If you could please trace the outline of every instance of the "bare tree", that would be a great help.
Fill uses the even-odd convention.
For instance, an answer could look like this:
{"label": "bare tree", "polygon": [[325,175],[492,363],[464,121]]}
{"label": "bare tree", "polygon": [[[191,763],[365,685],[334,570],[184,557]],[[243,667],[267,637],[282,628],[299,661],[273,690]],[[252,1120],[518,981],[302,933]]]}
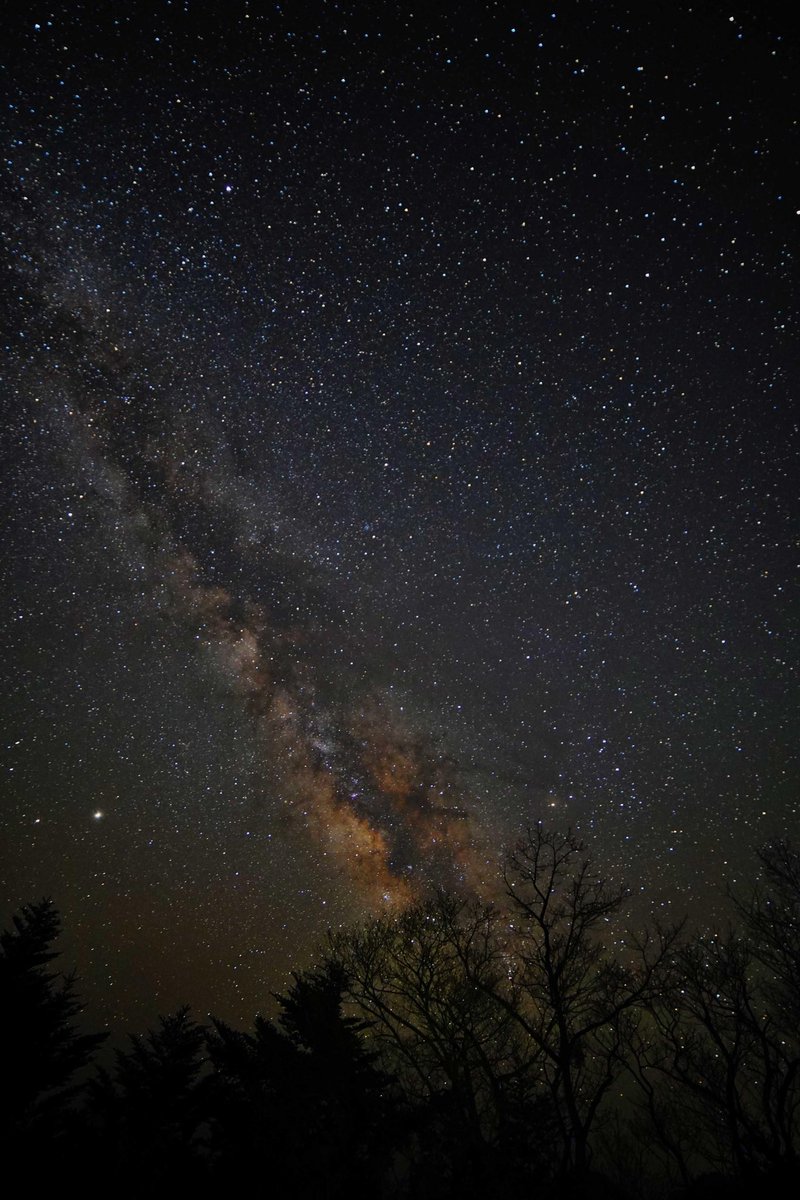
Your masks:
{"label": "bare tree", "polygon": [[621,1072],[636,1027],[677,936],[676,929],[626,937],[623,959],[612,943],[612,926],[629,895],[625,887],[613,887],[596,874],[580,842],[571,832],[556,834],[538,825],[529,828],[507,860],[504,871],[506,906],[489,906],[442,894],[395,917],[388,917],[331,937],[330,951],[348,977],[351,1000],[373,1024],[372,1035],[389,1070],[399,1078],[407,1095],[421,1103],[446,1098],[461,1131],[485,1164],[500,1145],[527,1142],[523,1156],[542,1173],[586,1173],[590,1162],[590,1138],[603,1102]]}
{"label": "bare tree", "polygon": [[507,859],[504,877],[510,912],[508,947],[509,975],[494,992],[499,1003],[525,1033],[539,1053],[540,1068],[560,1129],[562,1173],[587,1171],[590,1160],[590,1136],[602,1102],[622,1070],[624,1055],[643,1005],[678,933],[675,929],[628,939],[629,962],[624,963],[611,951],[611,925],[629,896],[628,888],[613,886],[598,876],[579,839],[570,831],[561,835],[538,824],[530,827]]}
{"label": "bare tree", "polygon": [[747,900],[735,895],[733,899],[754,958],[764,970],[762,982],[775,1021],[779,1021],[786,1032],[796,1034],[800,1026],[800,852],[786,840],[777,840],[764,847],[758,855],[762,870],[762,880]]}
{"label": "bare tree", "polygon": [[[499,1162],[507,1169],[512,1151],[530,1167],[546,1142],[539,1099],[532,1087],[531,1053],[536,1053],[507,1009],[497,999],[502,975],[509,970],[498,935],[500,916],[493,908],[441,893],[395,917],[380,918],[358,929],[331,935],[329,952],[348,977],[350,998],[372,1024],[372,1037],[387,1068],[399,1079],[406,1097],[450,1136],[460,1168],[468,1174],[473,1188],[491,1176],[495,1187]],[[485,1181],[482,1194],[490,1194]]]}
{"label": "bare tree", "polygon": [[699,935],[676,951],[650,1006],[654,1036],[640,1042],[636,1057],[636,1076],[659,1144],[679,1166],[682,1176],[698,1164],[747,1178],[765,1175],[775,1180],[799,1173],[800,1133],[800,857],[786,842],[778,842],[761,850],[762,881],[749,898],[732,897],[742,927],[722,937]]}

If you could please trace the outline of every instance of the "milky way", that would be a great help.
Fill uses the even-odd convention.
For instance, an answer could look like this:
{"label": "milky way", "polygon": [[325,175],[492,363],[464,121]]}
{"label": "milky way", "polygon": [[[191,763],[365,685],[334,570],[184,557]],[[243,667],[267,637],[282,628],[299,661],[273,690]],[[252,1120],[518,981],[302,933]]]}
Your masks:
{"label": "milky way", "polygon": [[654,905],[715,912],[710,896],[747,870],[754,845],[796,828],[795,555],[794,208],[788,197],[796,47],[773,15],[678,5],[661,14],[583,1],[551,10],[379,15],[368,7],[311,6],[262,15],[241,5],[24,14],[10,22],[4,53],[4,331],[5,685],[4,912],[47,892],[65,913],[68,948],[103,1019],[140,1021],[185,1000],[246,1020],[334,925],[402,907],[436,885],[493,893],[497,857],[526,819],[578,825],[606,867]]}
{"label": "milky way", "polygon": [[258,763],[256,785],[337,859],[357,888],[371,901],[402,902],[416,897],[421,867],[426,884],[464,881],[463,863],[471,837],[468,812],[462,805],[453,760],[414,737],[381,689],[372,687],[368,672],[354,670],[361,629],[350,629],[352,618],[308,558],[306,540],[293,528],[281,532],[281,522],[238,475],[220,430],[210,439],[191,424],[206,415],[195,401],[175,419],[174,382],[159,375],[148,388],[140,349],[97,328],[90,306],[42,308],[42,331],[62,327],[66,343],[76,348],[76,363],[60,365],[56,385],[49,365],[33,388],[59,396],[52,407],[45,402],[39,420],[62,436],[74,455],[71,469],[91,482],[78,500],[91,504],[94,496],[106,499],[111,520],[139,560],[150,606],[169,625],[183,627],[205,651],[220,682],[241,699],[242,720],[251,719]]}

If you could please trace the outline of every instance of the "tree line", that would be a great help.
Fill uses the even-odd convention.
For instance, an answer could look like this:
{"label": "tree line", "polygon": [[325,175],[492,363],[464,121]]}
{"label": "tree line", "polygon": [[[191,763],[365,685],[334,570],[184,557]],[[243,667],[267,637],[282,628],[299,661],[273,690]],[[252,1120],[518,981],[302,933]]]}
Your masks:
{"label": "tree line", "polygon": [[602,877],[576,836],[536,825],[528,828],[504,863],[502,900],[493,904],[439,890],[405,911],[330,934],[317,967],[294,976],[272,1021],[258,1015],[251,1030],[238,1030],[215,1018],[200,1025],[185,1007],[115,1052],[111,1066],[93,1065],[104,1035],[80,1032],[76,980],[53,969],[60,916],[49,899],[23,907],[0,938],[0,1131],[6,1168],[18,1168],[34,1197],[69,1178],[88,1196],[157,1197],[183,1193],[204,1196],[235,1189],[266,1197],[444,1200],[504,1197],[742,1197],[761,1187],[774,1196],[800,1195],[800,853],[783,840],[760,851],[758,882],[747,895],[731,895],[736,921],[723,936],[689,931],[685,924],[626,933],[620,923],[629,892]]}

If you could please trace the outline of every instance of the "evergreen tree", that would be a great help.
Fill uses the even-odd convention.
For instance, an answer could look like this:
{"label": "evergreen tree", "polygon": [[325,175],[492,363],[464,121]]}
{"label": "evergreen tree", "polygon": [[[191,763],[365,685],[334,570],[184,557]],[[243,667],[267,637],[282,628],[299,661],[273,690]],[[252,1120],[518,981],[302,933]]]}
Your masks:
{"label": "evergreen tree", "polygon": [[49,898],[23,907],[13,918],[13,928],[0,933],[0,1129],[12,1152],[22,1154],[23,1147],[51,1145],[64,1131],[69,1102],[76,1090],[76,1079],[106,1035],[80,1033],[76,1021],[84,1008],[75,991],[75,977],[47,969],[59,953],[52,947],[60,932],[60,917]]}
{"label": "evergreen tree", "polygon": [[100,1130],[97,1160],[107,1172],[122,1172],[114,1184],[118,1195],[159,1194],[175,1185],[187,1186],[199,1174],[202,1151],[201,1131],[207,1116],[207,1078],[203,1075],[205,1030],[192,1019],[187,1006],[159,1020],[159,1025],[144,1036],[131,1036],[129,1049],[116,1051],[113,1070],[99,1072],[91,1090]]}
{"label": "evergreen tree", "polygon": [[381,1172],[390,1152],[393,1123],[389,1078],[377,1068],[364,1040],[366,1022],[344,1014],[341,1006],[346,979],[334,965],[297,976],[286,994],[275,995],[282,1010],[276,1023],[257,1017],[253,1033],[241,1033],[216,1020],[209,1041],[216,1091],[212,1135],[218,1179],[244,1187],[269,1178],[277,1193],[325,1200],[378,1195]]}

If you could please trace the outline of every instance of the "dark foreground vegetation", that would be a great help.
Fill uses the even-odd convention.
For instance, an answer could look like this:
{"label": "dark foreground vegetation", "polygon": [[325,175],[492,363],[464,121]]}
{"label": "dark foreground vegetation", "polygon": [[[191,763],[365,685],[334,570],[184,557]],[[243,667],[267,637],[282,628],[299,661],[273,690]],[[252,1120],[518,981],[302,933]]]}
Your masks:
{"label": "dark foreground vegetation", "polygon": [[505,902],[491,906],[442,892],[403,913],[331,935],[321,966],[294,978],[274,1022],[257,1017],[252,1031],[240,1031],[214,1019],[203,1027],[182,1009],[118,1052],[110,1071],[91,1066],[102,1035],[79,1034],[75,1025],[81,1009],[73,980],[52,970],[59,917],[49,900],[22,908],[0,945],[0,1095],[5,1181],[19,1177],[18,1193],[37,1198],[70,1183],[83,1196],[145,1197],[238,1195],[324,1200],[536,1197],[611,1200],[649,1196],[704,1198],[799,1195],[800,1021],[800,854],[782,841],[762,850],[758,882],[747,896],[732,897],[738,924],[723,936],[690,935],[681,927],[624,934],[618,922],[628,893],[600,879],[576,838],[531,828],[505,864]]}

